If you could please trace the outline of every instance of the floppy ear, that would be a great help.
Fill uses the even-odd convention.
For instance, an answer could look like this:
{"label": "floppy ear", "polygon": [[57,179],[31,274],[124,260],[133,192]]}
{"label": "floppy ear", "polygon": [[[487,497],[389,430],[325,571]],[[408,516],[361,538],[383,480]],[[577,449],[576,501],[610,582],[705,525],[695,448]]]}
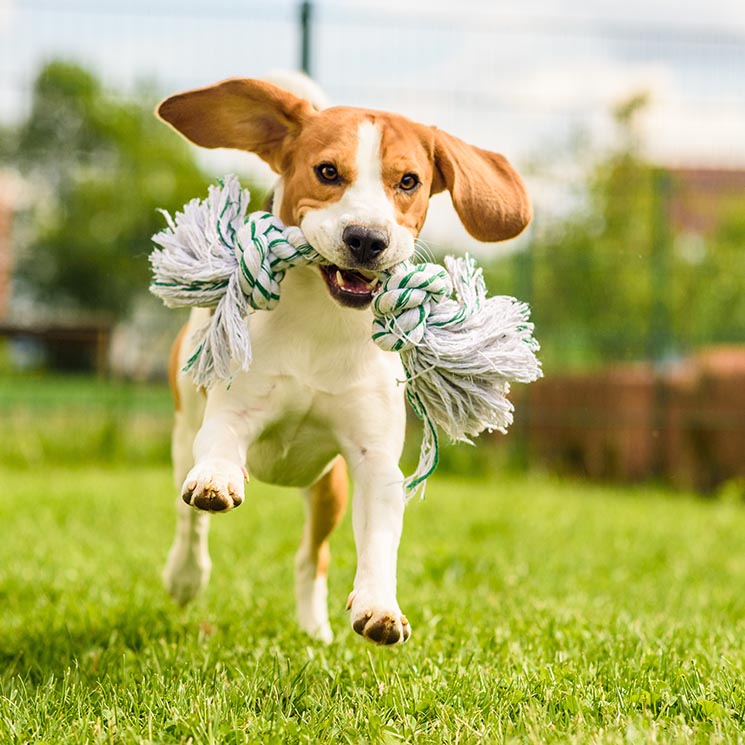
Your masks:
{"label": "floppy ear", "polygon": [[527,225],[532,218],[532,208],[522,179],[503,156],[472,146],[445,132],[435,129],[433,194],[448,188],[456,212],[467,231],[478,240],[488,242],[504,240],[517,236]]}
{"label": "floppy ear", "polygon": [[276,86],[262,81],[236,78],[226,80],[209,87],[184,92],[165,99],[157,108],[157,115],[192,142],[203,147],[212,148],[225,147],[245,150],[256,153],[276,171],[281,172],[282,160],[287,145],[298,132],[307,118],[315,114],[310,103]]}

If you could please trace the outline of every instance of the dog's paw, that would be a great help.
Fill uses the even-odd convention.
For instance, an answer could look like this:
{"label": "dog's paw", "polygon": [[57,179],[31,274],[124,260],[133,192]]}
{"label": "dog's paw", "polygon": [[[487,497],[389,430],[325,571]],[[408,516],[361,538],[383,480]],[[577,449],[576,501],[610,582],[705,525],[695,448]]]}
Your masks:
{"label": "dog's paw", "polygon": [[211,571],[211,562],[208,558],[191,556],[174,549],[170,553],[162,574],[163,583],[170,595],[176,603],[183,606],[193,599],[208,583]]}
{"label": "dog's paw", "polygon": [[200,510],[211,512],[225,512],[239,506],[244,501],[244,482],[247,477],[246,471],[230,461],[217,459],[198,464],[188,473],[182,488],[181,495],[184,502]]}
{"label": "dog's paw", "polygon": [[357,633],[376,644],[385,645],[393,645],[407,641],[411,634],[411,627],[406,617],[402,613],[395,602],[391,603],[376,603],[361,593],[353,591],[348,598],[347,608],[350,612],[352,628]]}

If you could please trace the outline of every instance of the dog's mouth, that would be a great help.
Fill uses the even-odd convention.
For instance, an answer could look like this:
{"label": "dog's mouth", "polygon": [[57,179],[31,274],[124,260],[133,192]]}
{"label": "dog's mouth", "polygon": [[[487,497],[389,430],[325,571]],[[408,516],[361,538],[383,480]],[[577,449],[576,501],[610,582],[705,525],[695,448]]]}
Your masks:
{"label": "dog's mouth", "polygon": [[360,309],[368,306],[379,289],[379,279],[376,273],[356,270],[343,269],[334,265],[321,265],[320,269],[330,293],[333,298],[342,305]]}

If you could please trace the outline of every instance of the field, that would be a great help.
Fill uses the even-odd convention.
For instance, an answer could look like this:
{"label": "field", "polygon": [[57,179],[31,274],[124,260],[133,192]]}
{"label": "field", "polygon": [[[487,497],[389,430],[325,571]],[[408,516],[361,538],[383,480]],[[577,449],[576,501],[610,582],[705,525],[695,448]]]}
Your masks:
{"label": "field", "polygon": [[336,640],[328,647],[309,641],[295,628],[291,568],[303,516],[298,495],[251,482],[247,503],[234,513],[212,519],[213,580],[205,595],[184,611],[172,605],[158,578],[171,539],[173,490],[167,465],[168,400],[161,388],[0,378],[0,479],[4,487],[0,509],[0,742],[101,743],[386,742],[738,742],[745,738],[745,514],[737,487],[709,500],[653,488],[613,488],[559,480],[540,474],[483,472],[479,477],[441,473],[431,480],[426,500],[409,505],[400,557],[399,598],[414,630],[409,643],[387,650],[367,644],[349,629],[344,606],[355,569],[349,514],[332,541],[330,608]]}

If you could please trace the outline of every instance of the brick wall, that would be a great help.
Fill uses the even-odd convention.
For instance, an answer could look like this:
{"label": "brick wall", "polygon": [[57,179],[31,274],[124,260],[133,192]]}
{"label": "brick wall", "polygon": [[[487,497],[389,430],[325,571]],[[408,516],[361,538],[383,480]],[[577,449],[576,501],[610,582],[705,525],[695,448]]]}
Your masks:
{"label": "brick wall", "polygon": [[0,321],[6,320],[9,312],[13,257],[11,247],[11,235],[14,212],[18,205],[21,195],[21,183],[19,178],[11,172],[5,171],[0,171]]}
{"label": "brick wall", "polygon": [[4,320],[8,316],[10,298],[12,263],[12,259],[10,238],[12,223],[13,212],[9,204],[5,203],[0,196],[0,321]]}

